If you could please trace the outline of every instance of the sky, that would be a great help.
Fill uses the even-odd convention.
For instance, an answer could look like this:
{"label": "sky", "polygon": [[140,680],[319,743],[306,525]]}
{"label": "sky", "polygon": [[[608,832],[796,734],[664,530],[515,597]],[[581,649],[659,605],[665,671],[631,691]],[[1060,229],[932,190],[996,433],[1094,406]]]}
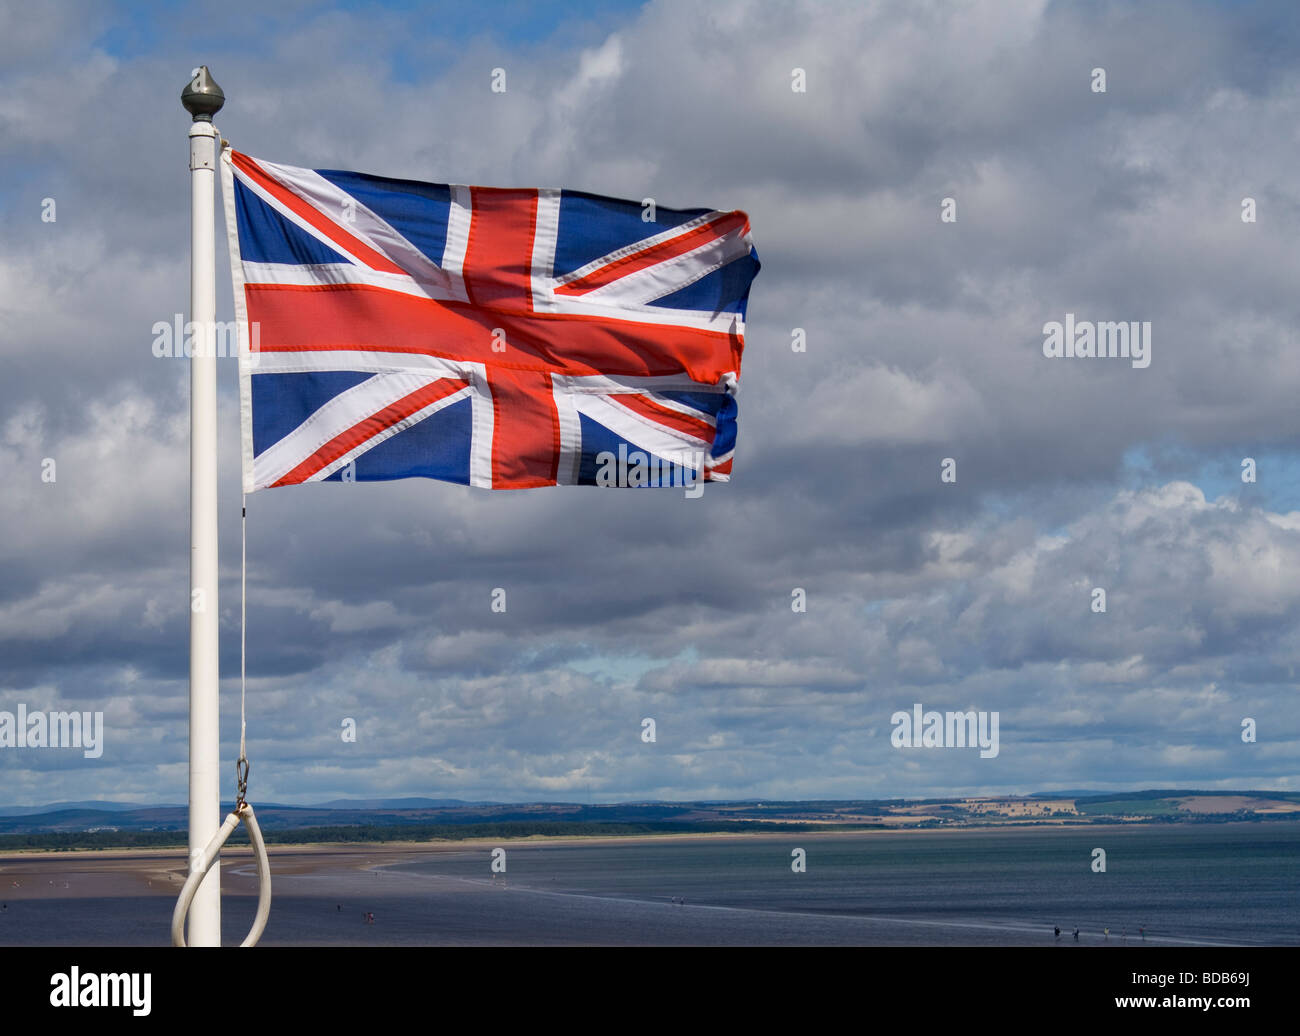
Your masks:
{"label": "sky", "polygon": [[[0,709],[103,711],[104,752],[0,747],[0,806],[72,800],[185,801],[188,673],[188,372],[185,360],[153,356],[154,324],[188,308],[188,123],[178,97],[194,66],[207,63],[228,97],[216,124],[238,150],[273,161],[438,182],[571,188],[673,206],[746,210],[763,266],[749,297],[734,479],[701,495],[574,488],[495,492],[424,480],[287,487],[249,497],[248,714],[251,802],[418,796],[494,801],[920,797],[1148,787],[1299,789],[1300,363],[1296,359],[1300,136],[1300,18],[1290,3],[971,2],[325,3],[187,5],[1,2],[0,17]],[[232,779],[239,732],[239,443],[235,360],[220,362],[222,760]],[[915,706],[999,714],[1000,751],[894,746],[894,715]],[[1044,355],[1045,324],[1076,320],[1150,322],[1150,362]],[[233,315],[225,242],[218,240],[218,319]]]}

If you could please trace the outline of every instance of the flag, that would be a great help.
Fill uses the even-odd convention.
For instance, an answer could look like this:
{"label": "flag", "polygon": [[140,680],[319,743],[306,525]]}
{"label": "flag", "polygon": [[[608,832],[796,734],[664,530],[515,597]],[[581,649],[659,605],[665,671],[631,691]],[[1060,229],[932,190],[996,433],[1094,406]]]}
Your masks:
{"label": "flag", "polygon": [[325,480],[385,480],[418,476],[498,490],[574,484],[652,486],[728,480],[732,467],[747,297],[759,264],[744,211],[682,210],[561,189],[509,189],[426,183],[343,171],[302,169],[258,159],[225,148],[222,173],[240,345],[243,491]]}

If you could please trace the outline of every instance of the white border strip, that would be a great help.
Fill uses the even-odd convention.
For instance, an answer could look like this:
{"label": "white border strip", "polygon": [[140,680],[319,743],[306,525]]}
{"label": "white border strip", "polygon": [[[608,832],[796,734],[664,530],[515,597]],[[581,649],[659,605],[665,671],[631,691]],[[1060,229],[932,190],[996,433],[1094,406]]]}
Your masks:
{"label": "white border strip", "polygon": [[448,185],[450,193],[450,203],[444,253],[442,259],[442,269],[447,274],[454,297],[461,302],[469,302],[463,269],[472,218],[472,195],[469,187],[464,185]]}
{"label": "white border strip", "polygon": [[553,274],[555,253],[558,239],[558,228],[562,195],[561,190],[553,188],[538,188],[532,262],[532,304],[535,312],[554,312],[556,295],[552,292],[555,282]]}
{"label": "white border strip", "polygon": [[252,285],[262,284],[300,286],[339,285],[357,285],[378,287],[393,292],[436,301],[449,301],[450,295],[434,292],[426,285],[407,276],[350,264],[292,264],[247,262],[245,266],[245,280]]}
{"label": "white border strip", "polygon": [[485,365],[480,363],[464,364],[469,370],[470,383],[473,390],[471,446],[470,459],[470,485],[479,488],[493,489],[492,466],[495,421],[493,396]]}
{"label": "white border strip", "polygon": [[553,396],[560,430],[560,443],[556,479],[556,485],[572,485],[577,483],[580,475],[582,454],[582,440],[580,416],[570,377],[561,375],[552,375]]}
{"label": "white border strip", "polygon": [[256,365],[256,373],[299,373],[323,371],[347,371],[381,373],[411,372],[437,377],[450,377],[469,380],[476,369],[481,369],[483,365],[464,361],[455,361],[422,353],[388,352],[368,350],[268,351],[259,354],[259,361]]}

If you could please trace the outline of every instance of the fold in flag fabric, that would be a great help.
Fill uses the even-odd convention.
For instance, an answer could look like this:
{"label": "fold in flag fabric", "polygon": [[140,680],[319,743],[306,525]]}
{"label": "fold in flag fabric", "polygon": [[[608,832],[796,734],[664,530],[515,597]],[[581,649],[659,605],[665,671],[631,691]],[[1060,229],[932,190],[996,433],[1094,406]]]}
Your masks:
{"label": "fold in flag fabric", "polygon": [[239,333],[243,491],[318,481],[385,480],[420,476],[497,490],[573,484],[651,486],[728,480],[732,468],[746,303],[759,264],[744,211],[676,210],[560,189],[507,189],[424,183],[335,170],[308,170],[256,159],[227,148],[222,153],[222,175]]}

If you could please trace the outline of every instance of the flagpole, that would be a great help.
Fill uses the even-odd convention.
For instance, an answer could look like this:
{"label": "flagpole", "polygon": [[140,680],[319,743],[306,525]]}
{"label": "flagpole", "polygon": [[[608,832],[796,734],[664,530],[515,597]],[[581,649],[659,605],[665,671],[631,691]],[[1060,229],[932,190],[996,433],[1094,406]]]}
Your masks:
{"label": "flagpole", "polygon": [[[215,336],[215,257],[214,196],[217,132],[211,118],[224,104],[224,93],[202,65],[182,93],[182,104],[193,118],[189,132],[192,230],[190,318],[194,333],[191,366],[190,518],[191,532],[189,787],[188,843],[191,868],[220,827],[219,732],[217,440],[217,410]],[[189,916],[189,946],[220,946],[220,864],[216,860],[195,893]]]}

